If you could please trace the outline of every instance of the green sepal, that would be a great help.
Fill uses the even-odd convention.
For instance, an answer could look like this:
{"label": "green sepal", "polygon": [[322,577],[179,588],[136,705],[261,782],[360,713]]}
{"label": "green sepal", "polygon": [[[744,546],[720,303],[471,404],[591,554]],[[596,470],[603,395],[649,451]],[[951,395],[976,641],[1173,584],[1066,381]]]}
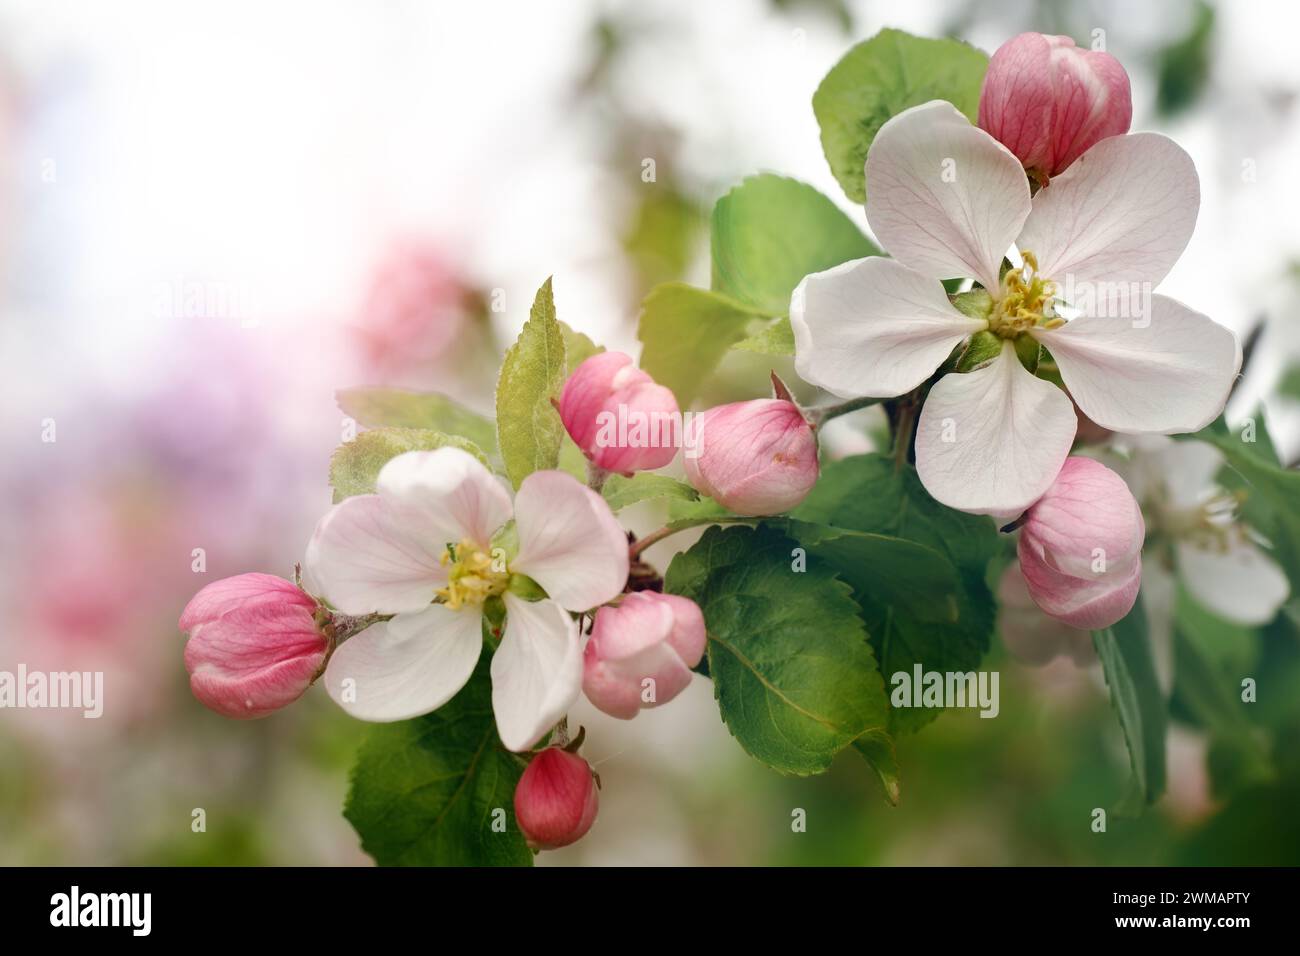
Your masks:
{"label": "green sepal", "polygon": [[1003,339],[984,329],[972,336],[965,350],[957,361],[956,372],[968,372],[982,367],[990,363],[1001,354]]}

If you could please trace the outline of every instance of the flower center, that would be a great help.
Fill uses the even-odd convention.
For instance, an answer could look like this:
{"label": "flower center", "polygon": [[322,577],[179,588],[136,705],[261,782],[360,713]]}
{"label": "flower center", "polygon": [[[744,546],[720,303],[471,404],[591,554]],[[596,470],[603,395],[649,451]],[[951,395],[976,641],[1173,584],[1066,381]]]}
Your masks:
{"label": "flower center", "polygon": [[465,605],[480,606],[490,597],[501,594],[506,590],[510,576],[503,556],[496,557],[482,550],[472,541],[466,539],[457,544],[448,544],[440,559],[442,564],[449,567],[447,586],[436,591],[437,595],[450,610],[458,610]]}
{"label": "flower center", "polygon": [[1057,288],[1055,282],[1044,278],[1039,273],[1035,254],[1022,250],[1023,268],[1009,270],[1003,278],[1002,293],[988,319],[990,331],[1002,338],[1014,339],[1033,328],[1059,328],[1065,320],[1050,314]]}
{"label": "flower center", "polygon": [[1172,538],[1184,541],[1205,549],[1226,552],[1234,540],[1243,534],[1235,519],[1243,496],[1230,492],[1221,492],[1192,508],[1173,508],[1167,502],[1167,495],[1162,488],[1152,508],[1155,528]]}

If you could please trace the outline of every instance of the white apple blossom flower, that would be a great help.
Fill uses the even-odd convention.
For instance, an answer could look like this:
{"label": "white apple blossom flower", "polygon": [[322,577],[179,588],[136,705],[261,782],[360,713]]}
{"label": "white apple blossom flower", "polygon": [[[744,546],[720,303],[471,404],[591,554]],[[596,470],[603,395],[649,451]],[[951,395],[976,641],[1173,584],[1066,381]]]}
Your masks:
{"label": "white apple blossom flower", "polygon": [[[571,614],[604,604],[623,590],[629,570],[627,537],[601,497],[564,472],[540,470],[524,479],[512,504],[505,486],[473,456],[457,448],[401,454],[385,464],[378,477],[376,494],[351,497],[336,505],[319,523],[306,554],[311,576],[337,610],[353,615],[376,613],[396,615],[345,641],[332,655],[323,678],[330,696],[352,715],[370,721],[396,721],[428,713],[451,699],[471,677],[482,650],[485,602],[499,598],[505,606],[505,626],[491,662],[492,702],[501,741],[512,751],[530,748],[564,715],[580,693],[583,671],[578,626]],[[535,590],[524,576],[546,591],[545,599],[531,601],[515,591]]]}
{"label": "white apple blossom flower", "polygon": [[[960,511],[1017,515],[1047,490],[1070,450],[1077,421],[1067,394],[1017,361],[1014,343],[1029,336],[1049,350],[1072,397],[1090,419],[1115,432],[1168,434],[1198,430],[1219,415],[1241,361],[1233,333],[1171,298],[1147,293],[1167,275],[1192,234],[1199,203],[1199,182],[1191,157],[1165,136],[1140,132],[1101,140],[1032,199],[1028,181],[1017,157],[946,102],[934,101],[906,110],[883,125],[868,151],[866,215],[875,234],[893,258],[867,257],[806,277],[792,295],[790,316],[796,341],[796,368],[804,379],[844,398],[901,396],[926,382],[968,337],[987,330],[1002,341],[989,361],[969,372],[944,374],[924,401],[916,436],[917,472],[933,498]],[[1055,311],[1063,287],[1106,304],[1108,291],[1134,291],[1151,305],[1144,315],[1084,314],[1067,322]],[[964,315],[950,301],[939,281],[959,277],[976,279],[992,296],[986,315]],[[1000,263],[1015,243],[1026,266],[999,278]]]}
{"label": "white apple blossom flower", "polygon": [[1144,563],[1144,576],[1150,567],[1153,580],[1172,569],[1189,596],[1225,620],[1247,626],[1259,626],[1270,622],[1291,593],[1285,574],[1244,524],[1238,520],[1239,499],[1217,485],[1216,477],[1226,462],[1221,452],[1207,443],[1150,436],[1127,440],[1131,447],[1128,459],[1115,464],[1147,514],[1149,551]]}

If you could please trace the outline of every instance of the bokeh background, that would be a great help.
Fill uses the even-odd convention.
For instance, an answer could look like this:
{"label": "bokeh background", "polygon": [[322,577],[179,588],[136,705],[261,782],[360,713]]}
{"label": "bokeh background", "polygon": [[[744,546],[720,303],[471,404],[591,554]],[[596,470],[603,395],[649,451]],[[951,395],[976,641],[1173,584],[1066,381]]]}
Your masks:
{"label": "bokeh background", "polygon": [[[1133,79],[1134,129],[1160,129],[1195,157],[1204,193],[1197,234],[1162,289],[1244,335],[1262,329],[1232,410],[1243,415],[1262,402],[1283,459],[1300,454],[1300,382],[1287,372],[1300,357],[1300,58],[1294,53],[1300,10],[1294,3],[757,0],[624,2],[2,2],[0,21],[0,669],[103,670],[107,707],[99,721],[57,711],[0,710],[0,864],[366,864],[341,810],[352,752],[365,732],[317,690],[271,719],[232,723],[205,710],[189,695],[176,621],[189,596],[210,580],[251,569],[288,575],[330,498],[325,469],[345,425],[332,390],[361,383],[435,388],[487,409],[500,353],[523,323],[536,286],[553,274],[560,318],[609,346],[634,351],[638,301],[660,280],[708,281],[707,218],[713,201],[746,174],[769,169],[810,182],[850,210],[823,159],[810,101],[818,81],[848,47],[885,26],[963,38],[988,51],[1025,29],[1067,34],[1086,45],[1099,27]],[[1023,668],[995,644],[988,666],[1002,671],[1001,717],[952,712],[901,744],[902,804],[889,807],[864,763],[847,755],[821,779],[785,779],[749,759],[728,736],[703,678],[673,704],[623,724],[579,706],[603,786],[599,823],[584,841],[541,862],[607,864],[1053,864],[1296,861],[1300,828],[1275,792],[1216,793],[1203,734],[1177,723],[1169,740],[1170,792],[1152,812],[1093,834],[1090,808],[1116,804],[1127,784],[1127,756],[1096,668]],[[716,398],[761,395],[766,368],[734,358]],[[1275,624],[1273,666],[1295,666],[1300,630],[1293,607]],[[832,452],[862,451],[871,441],[859,423],[833,438]],[[791,832],[793,809],[807,810],[807,833]],[[207,832],[191,832],[193,809],[206,810]],[[1277,704],[1286,721],[1300,702]]]}

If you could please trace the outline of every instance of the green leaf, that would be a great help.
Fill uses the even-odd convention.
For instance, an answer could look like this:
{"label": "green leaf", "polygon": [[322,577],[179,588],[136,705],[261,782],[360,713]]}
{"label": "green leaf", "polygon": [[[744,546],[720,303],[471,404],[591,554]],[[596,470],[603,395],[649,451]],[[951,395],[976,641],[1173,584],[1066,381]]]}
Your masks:
{"label": "green leaf", "polygon": [[1094,646],[1101,661],[1112,704],[1118,718],[1129,753],[1134,787],[1116,811],[1122,814],[1135,814],[1156,801],[1164,793],[1166,777],[1165,755],[1167,722],[1167,707],[1156,678],[1145,614],[1140,598],[1127,616],[1111,628],[1093,632]]}
{"label": "green leaf", "polygon": [[771,174],[751,176],[716,203],[712,219],[713,288],[770,315],[787,315],[793,290],[809,274],[820,272],[851,260],[880,254],[880,250],[864,235],[859,227],[827,197],[805,183]]}
{"label": "green leaf", "polygon": [[576,331],[563,321],[557,321],[565,344],[566,366],[566,378],[586,359],[605,351],[604,347],[596,344],[584,333]]}
{"label": "green leaf", "polygon": [[1193,7],[1192,24],[1188,32],[1156,52],[1156,109],[1162,116],[1172,116],[1186,109],[1203,93],[1210,75],[1215,27],[1215,9],[1204,0],[1197,0]]}
{"label": "green leaf", "polygon": [[496,406],[498,441],[507,475],[515,489],[531,472],[557,467],[565,430],[552,402],[562,388],[567,372],[564,334],[556,317],[551,278],[539,290],[527,322],[516,341],[506,353],[496,390]]}
{"label": "green leaf", "polygon": [[793,570],[795,542],[771,528],[710,528],[694,546],[674,558],[666,576],[665,590],[695,599],[703,611],[708,632],[708,661],[722,718],[743,748],[757,759],[782,772],[805,775],[826,771],[836,754],[866,734],[883,735],[887,709],[884,686],[850,590],[822,561],[810,556],[803,572]]}
{"label": "green leaf", "polygon": [[795,355],[795,343],[792,326],[788,317],[781,317],[754,334],[733,345],[733,349],[748,351],[768,355],[791,356]]}
{"label": "green leaf", "polygon": [[866,192],[864,169],[868,148],[884,122],[909,108],[938,98],[952,103],[974,122],[977,118],[979,93],[989,59],[984,53],[957,40],[919,38],[895,29],[885,29],[870,39],[855,46],[830,70],[813,96],[813,108],[821,129],[821,142],[831,170],[851,201],[865,202]]}
{"label": "green leaf", "polygon": [[1300,780],[1285,780],[1271,785],[1258,786],[1236,796],[1229,805],[1188,838],[1173,861],[1179,866],[1209,866],[1300,867],[1300,815],[1294,811],[1300,803]]}
{"label": "green leaf", "polygon": [[637,336],[643,344],[640,366],[657,381],[672,390],[684,410],[699,392],[700,386],[732,345],[746,337],[748,326],[764,313],[727,296],[680,283],[667,283],[654,288],[643,302]]}
{"label": "green leaf", "polygon": [[487,465],[488,461],[482,450],[463,437],[428,430],[407,428],[378,428],[360,433],[354,440],[341,445],[335,451],[330,462],[330,482],[334,490],[333,499],[336,503],[352,496],[373,493],[380,470],[392,458],[409,451],[433,450],[444,447],[456,447],[468,452]]}
{"label": "green leaf", "polygon": [[766,522],[794,539],[810,553],[829,563],[841,578],[853,587],[855,594],[869,597],[873,603],[890,606],[918,621],[951,625],[957,620],[962,585],[956,568],[947,555],[930,546],[896,536],[838,528],[791,519],[773,519]]}
{"label": "green leaf", "polygon": [[[906,565],[911,573],[928,575],[917,585],[883,568],[881,581],[872,581],[873,574],[853,575],[846,565],[842,575],[855,585],[854,595],[861,608],[883,676],[909,671],[919,662],[925,671],[966,672],[977,668],[988,649],[994,624],[994,600],[984,579],[989,560],[1000,550],[996,528],[990,519],[959,513],[932,500],[910,466],[897,467],[892,459],[877,454],[847,458],[827,465],[809,497],[791,515],[798,521],[908,540],[934,553],[922,565],[920,554]],[[890,733],[914,731],[935,718],[940,711],[929,707],[890,710]],[[955,591],[951,590],[949,572],[938,558],[946,558],[957,574]],[[925,601],[925,590],[933,588],[932,601]],[[814,544],[809,554],[819,552]]]}
{"label": "green leaf", "polygon": [[1259,729],[1250,721],[1249,706],[1241,700],[1241,678],[1258,674],[1259,632],[1220,619],[1199,605],[1180,586],[1175,607],[1175,675],[1173,709],[1176,716],[1185,716],[1211,735],[1210,776],[1215,798],[1226,799],[1239,790],[1273,777],[1268,752]]}
{"label": "green leaf", "polygon": [[854,748],[869,764],[879,779],[888,801],[895,806],[899,804],[901,796],[901,778],[893,739],[885,732],[868,732],[854,742]]}
{"label": "green leaf", "polygon": [[1293,400],[1300,401],[1300,364],[1292,364],[1286,371],[1279,382],[1277,390],[1280,395]]}
{"label": "green leaf", "polygon": [[641,472],[629,478],[616,474],[609,476],[602,489],[602,493],[611,510],[616,512],[634,503],[645,500],[664,498],[686,501],[699,501],[699,494],[689,485],[667,476]]}
{"label": "green leaf", "polygon": [[[490,657],[485,652],[467,686],[450,702],[427,716],[397,723],[377,725],[358,752],[344,814],[360,836],[363,849],[381,865],[444,866],[531,865],[532,857],[513,815],[513,792],[523,770],[523,759],[505,750],[496,734],[488,672]],[[503,833],[493,828],[495,821],[504,821]]]}
{"label": "green leaf", "polygon": [[464,437],[490,454],[496,451],[496,429],[491,419],[463,407],[447,397],[437,393],[412,391],[396,388],[363,387],[338,390],[336,400],[341,410],[360,424],[370,428],[389,426],[402,428],[423,429]]}

